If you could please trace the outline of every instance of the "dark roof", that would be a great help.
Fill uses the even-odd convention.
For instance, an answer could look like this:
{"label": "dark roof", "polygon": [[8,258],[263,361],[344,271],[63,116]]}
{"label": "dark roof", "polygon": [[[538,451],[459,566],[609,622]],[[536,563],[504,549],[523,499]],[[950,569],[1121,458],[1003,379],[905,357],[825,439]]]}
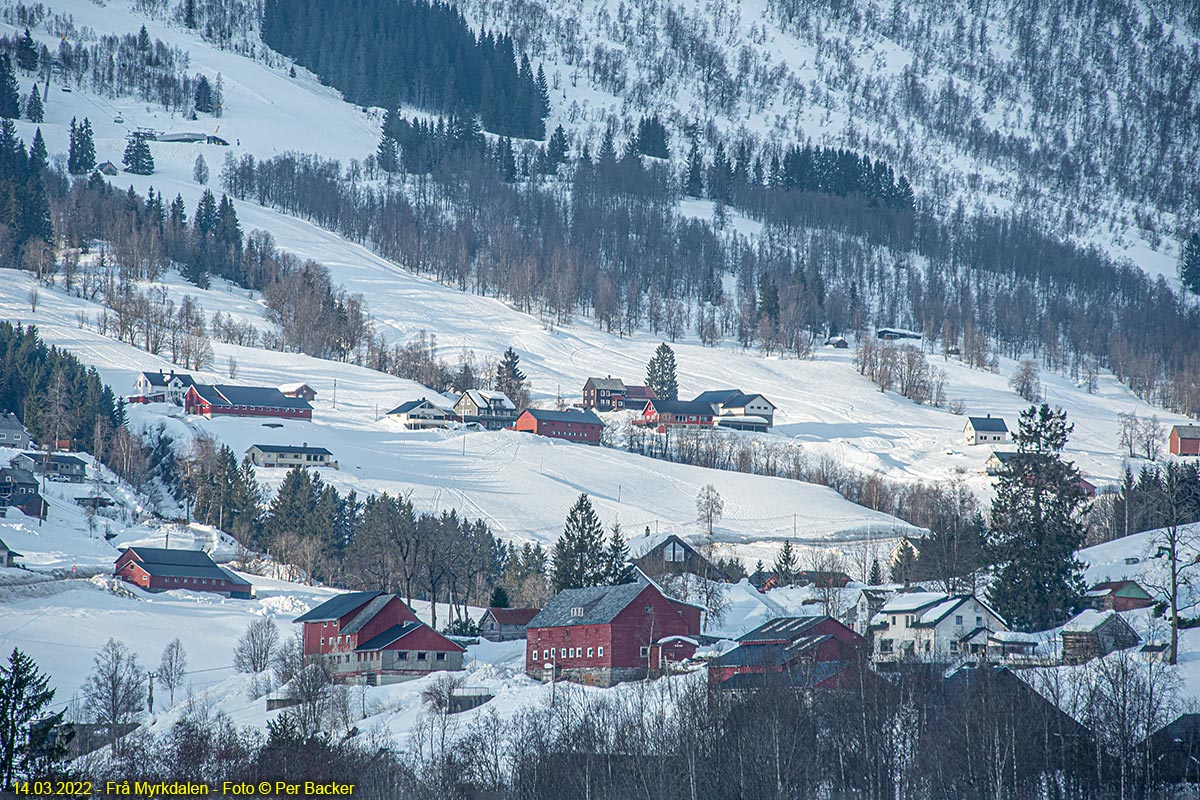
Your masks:
{"label": "dark roof", "polygon": [[[71,465],[72,466],[86,466],[84,461],[75,456],[59,454],[50,454],[49,459],[50,463]],[[25,456],[37,462],[46,462],[46,453],[24,452],[21,455]]]}
{"label": "dark roof", "polygon": [[779,643],[761,644],[754,643],[737,646],[708,662],[709,667],[736,667],[777,666],[785,663],[787,646]]}
{"label": "dark roof", "polygon": [[745,690],[769,688],[789,685],[796,688],[811,688],[822,682],[843,672],[849,665],[845,662],[829,661],[805,663],[794,669],[788,669],[781,672],[755,673],[737,673],[719,684],[719,688],[731,690]]}
{"label": "dark roof", "polygon": [[638,399],[650,399],[656,397],[655,393],[649,386],[643,385],[626,385],[625,387],[627,400]]}
{"label": "dark roof", "polygon": [[152,386],[167,386],[170,381],[177,378],[184,386],[189,387],[195,384],[194,379],[190,375],[182,373],[165,373],[160,370],[156,372],[143,372],[142,374]]}
{"label": "dark roof", "polygon": [[766,402],[774,407],[766,398],[761,395],[752,393],[748,394],[743,392],[739,389],[728,389],[724,390],[713,390],[704,392],[697,396],[693,402],[702,402],[712,404],[718,404],[726,408],[743,408],[757,398],[761,397]]}
{"label": "dark roof", "polygon": [[232,406],[258,406],[274,408],[311,409],[311,405],[301,398],[289,397],[273,387],[258,387],[223,385],[210,385],[196,384],[194,388],[207,401],[215,405]]}
{"label": "dark roof", "polygon": [[1008,430],[1005,421],[999,417],[984,416],[986,417],[968,417],[970,425],[977,431],[990,432],[1007,432]]}
{"label": "dark roof", "polygon": [[434,408],[443,408],[435,403],[425,398],[407,401],[387,412],[388,415],[399,414],[403,414],[421,406],[427,404]]}
{"label": "dark roof", "polygon": [[16,430],[24,432],[24,429],[21,423],[13,413],[0,413],[0,429],[9,430]]}
{"label": "dark roof", "polygon": [[666,400],[659,397],[648,401],[658,413],[668,413],[676,415],[691,415],[712,416],[714,412],[711,403],[692,401]]}
{"label": "dark roof", "polygon": [[504,608],[490,607],[486,610],[500,625],[514,625],[525,626],[540,613],[541,609],[537,608]]}
{"label": "dark roof", "polygon": [[776,640],[782,640],[793,641],[805,635],[808,630],[818,623],[831,618],[825,615],[804,617],[785,617],[773,619],[742,635],[736,640],[742,643],[749,643]]}
{"label": "dark roof", "polygon": [[423,626],[422,623],[409,621],[391,627],[356,647],[356,651],[377,650],[393,643]]}
{"label": "dark roof", "polygon": [[312,609],[308,612],[293,620],[293,622],[318,622],[339,619],[365,604],[382,593],[378,591],[365,591],[340,594]]}
{"label": "dark roof", "polygon": [[[612,586],[589,587],[563,590],[554,598],[527,625],[531,628],[559,627],[609,623],[623,610],[646,588],[647,584],[631,583]],[[583,608],[582,616],[573,616],[572,609]]]}
{"label": "dark roof", "polygon": [[1175,425],[1172,430],[1182,439],[1200,439],[1200,425]]}
{"label": "dark roof", "polygon": [[0,479],[6,482],[10,481],[16,484],[37,486],[38,482],[36,477],[32,473],[27,470],[15,467],[0,468]]}
{"label": "dark roof", "polygon": [[993,451],[991,455],[1002,463],[1006,463],[1018,454],[1014,451]]}
{"label": "dark roof", "polygon": [[322,447],[315,447],[283,445],[254,444],[250,447],[256,448],[263,452],[297,454],[319,454],[332,455],[331,451]]}
{"label": "dark roof", "polygon": [[151,547],[132,546],[125,549],[133,552],[141,567],[149,574],[162,577],[175,577],[202,578],[228,581],[236,584],[250,586],[249,582],[216,564],[207,553],[197,550],[171,549]]}
{"label": "dark roof", "polygon": [[4,551],[8,552],[12,556],[22,556],[22,554],[12,549],[0,538],[0,551]]}
{"label": "dark roof", "polygon": [[544,422],[558,422],[591,424],[603,427],[602,421],[590,410],[567,410],[561,411],[529,408],[525,411],[535,419]]}
{"label": "dark roof", "polygon": [[603,378],[589,377],[584,385],[590,384],[596,389],[624,392],[626,388],[622,380],[610,377]]}
{"label": "dark roof", "polygon": [[1176,742],[1190,744],[1200,742],[1200,713],[1185,713],[1180,716],[1154,733],[1151,737],[1161,742]]}

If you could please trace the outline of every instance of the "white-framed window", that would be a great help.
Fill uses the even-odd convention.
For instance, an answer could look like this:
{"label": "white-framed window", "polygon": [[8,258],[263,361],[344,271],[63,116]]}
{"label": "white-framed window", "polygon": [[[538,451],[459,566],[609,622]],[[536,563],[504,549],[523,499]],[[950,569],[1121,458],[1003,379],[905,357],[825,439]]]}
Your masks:
{"label": "white-framed window", "polygon": [[587,649],[587,656],[588,658],[592,658],[594,654],[594,648],[590,647],[588,648]]}
{"label": "white-framed window", "polygon": [[962,626],[964,623],[964,617],[961,615],[956,615],[955,620],[955,625]]}
{"label": "white-framed window", "polygon": [[584,607],[573,607],[571,610],[571,615],[576,618],[584,616]]}
{"label": "white-framed window", "polygon": [[321,637],[320,642],[321,646],[324,646],[325,644],[325,637]]}
{"label": "white-framed window", "polygon": [[426,661],[428,656],[428,652],[417,652],[417,661]]}
{"label": "white-framed window", "polygon": [[438,661],[446,661],[446,654],[443,652],[437,652],[435,658]]}
{"label": "white-framed window", "polygon": [[641,646],[639,651],[639,655],[644,658],[648,656],[650,650],[648,646]]}
{"label": "white-framed window", "polygon": [[598,647],[598,656],[603,658],[604,654],[604,648],[605,647],[602,646]]}
{"label": "white-framed window", "polygon": [[980,628],[983,624],[983,617],[981,616],[976,616],[976,626]]}
{"label": "white-framed window", "polygon": [[562,658],[566,658],[567,656],[567,648],[560,648],[559,651],[559,657]]}

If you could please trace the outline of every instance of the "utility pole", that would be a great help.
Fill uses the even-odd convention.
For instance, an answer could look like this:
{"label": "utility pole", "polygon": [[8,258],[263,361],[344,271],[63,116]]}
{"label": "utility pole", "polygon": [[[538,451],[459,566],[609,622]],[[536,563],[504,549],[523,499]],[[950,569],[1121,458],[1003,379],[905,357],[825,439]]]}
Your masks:
{"label": "utility pole", "polygon": [[333,381],[333,409],[336,410],[337,408],[337,394],[336,396],[337,388],[337,382],[336,377]]}
{"label": "utility pole", "polygon": [[154,680],[155,674],[152,670],[147,672],[149,682],[148,701],[148,713],[153,714],[154,696]]}

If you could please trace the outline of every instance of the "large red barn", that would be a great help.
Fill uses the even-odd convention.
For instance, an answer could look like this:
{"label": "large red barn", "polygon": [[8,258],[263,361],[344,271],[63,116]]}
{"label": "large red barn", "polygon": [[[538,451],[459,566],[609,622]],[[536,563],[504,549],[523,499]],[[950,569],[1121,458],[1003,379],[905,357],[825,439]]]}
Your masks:
{"label": "large red barn", "polygon": [[[855,662],[867,651],[866,639],[829,615],[806,617],[788,617],[774,619],[739,637],[738,646],[708,662],[709,685],[722,687],[737,675],[769,675],[773,673],[798,673],[809,679],[813,677],[811,665],[826,662]],[[820,683],[834,682],[834,672],[828,671]]]}
{"label": "large red barn", "polygon": [[558,411],[539,409],[527,409],[518,418],[514,426],[517,431],[533,433],[541,436],[592,445],[600,444],[602,430],[604,426],[600,419],[590,410],[576,410]]}
{"label": "large red barn", "polygon": [[278,418],[312,420],[312,406],[303,398],[286,396],[276,388],[195,384],[189,388],[184,400],[185,411],[190,414],[202,415],[209,418],[219,415],[251,417],[274,417]]}
{"label": "large red barn", "polygon": [[322,661],[335,680],[379,685],[396,682],[435,671],[460,670],[465,649],[420,621],[408,606],[397,596],[376,591],[340,594],[293,620],[303,625],[303,650],[306,661]]}
{"label": "large red barn", "polygon": [[133,546],[125,549],[114,563],[114,575],[125,581],[150,591],[164,591],[182,589],[223,594],[232,597],[246,599],[253,595],[252,584],[232,572],[219,566],[204,551]]}
{"label": "large red barn", "polygon": [[1169,450],[1172,455],[1193,456],[1200,456],[1200,425],[1174,425],[1169,436]]}
{"label": "large red barn", "polygon": [[694,655],[700,630],[700,607],[668,599],[650,582],[562,590],[529,624],[526,633],[527,646],[526,673],[538,679],[559,678],[607,687],[623,681],[642,679],[657,672],[667,663],[682,661]]}

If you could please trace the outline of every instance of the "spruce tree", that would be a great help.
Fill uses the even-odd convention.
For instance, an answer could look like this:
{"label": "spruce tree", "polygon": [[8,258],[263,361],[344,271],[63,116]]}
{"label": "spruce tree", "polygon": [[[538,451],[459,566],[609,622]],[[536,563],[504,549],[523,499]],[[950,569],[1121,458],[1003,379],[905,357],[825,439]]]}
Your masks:
{"label": "spruce tree", "polygon": [[125,171],[135,174],[144,175],[154,174],[154,163],[150,148],[145,138],[141,136],[135,136],[130,139],[124,152],[123,161]]}
{"label": "spruce tree", "polygon": [[218,213],[216,200],[211,190],[206,189],[202,194],[193,218],[193,224],[195,235],[202,239],[215,231],[218,219]]}
{"label": "spruce tree", "polygon": [[882,569],[878,558],[873,558],[872,561],[868,578],[868,584],[874,586],[879,585],[883,583]]}
{"label": "spruce tree", "polygon": [[48,168],[49,164],[48,153],[40,128],[37,128],[35,132],[30,148],[29,155],[29,164],[31,174],[39,174],[41,170]]}
{"label": "spruce tree", "polygon": [[646,382],[658,398],[666,400],[678,400],[678,387],[675,357],[673,351],[666,343],[662,343],[656,350],[647,367]]}
{"label": "spruce tree", "polygon": [[69,137],[68,164],[68,171],[74,175],[86,175],[94,169],[96,163],[94,144],[90,122],[87,118],[79,125],[73,117],[71,123]]}
{"label": "spruce tree", "polygon": [[543,119],[549,115],[551,108],[550,103],[548,86],[542,65],[539,65],[536,77],[536,81],[539,111],[540,115]]}
{"label": "spruce tree", "polygon": [[1192,233],[1190,237],[1186,240],[1181,248],[1181,253],[1179,271],[1179,278],[1184,288],[1194,294],[1200,294],[1200,233]]}
{"label": "spruce tree", "polygon": [[14,71],[12,62],[7,52],[1,52],[0,57],[0,117],[11,119],[18,119],[21,115],[21,102],[18,83]]}
{"label": "spruce tree", "polygon": [[210,113],[215,109],[214,93],[211,85],[206,76],[201,75],[197,82],[194,94],[194,103],[196,111],[203,113]]}
{"label": "spruce tree", "polygon": [[193,166],[193,179],[197,184],[206,185],[209,178],[209,170],[206,162],[202,154],[198,154]]}
{"label": "spruce tree", "polygon": [[[42,672],[31,658],[14,647],[6,664],[0,664],[0,779],[5,787],[11,787],[18,774],[18,758],[27,734],[32,735],[30,725],[39,720],[54,698],[55,690],[50,687],[50,678]],[[25,748],[23,761],[28,762],[33,754]],[[29,777],[27,770],[21,769],[22,773]]]}
{"label": "spruce tree", "polygon": [[44,107],[39,90],[36,85],[31,90],[25,104],[25,114],[27,119],[31,122],[41,124],[44,120]]}
{"label": "spruce tree", "polygon": [[794,583],[797,574],[798,558],[790,540],[786,540],[776,557],[773,568],[779,586],[788,586]]}
{"label": "spruce tree", "polygon": [[32,73],[37,69],[38,63],[38,49],[29,29],[30,28],[26,28],[17,45],[16,57],[17,65],[21,70],[27,73]]}
{"label": "spruce tree", "polygon": [[614,585],[629,583],[633,581],[633,570],[629,563],[630,559],[630,553],[619,522],[614,522],[610,532],[606,550],[607,574],[607,583]]}
{"label": "spruce tree", "polygon": [[525,386],[526,377],[519,367],[520,361],[518,356],[510,346],[503,354],[497,368],[494,384],[497,391],[503,392],[520,407],[523,400],[527,403],[527,390]]}
{"label": "spruce tree", "polygon": [[558,125],[553,132],[549,140],[547,147],[547,159],[548,165],[547,172],[555,172],[558,165],[566,163],[568,151],[568,144],[565,132],[562,126]]}
{"label": "spruce tree", "polygon": [[644,117],[640,120],[635,141],[635,148],[638,153],[648,156],[665,159],[669,158],[668,137],[666,129],[656,114],[649,117]]}
{"label": "spruce tree", "polygon": [[497,585],[492,592],[489,601],[489,607],[494,608],[510,608],[510,599],[505,589],[501,586]]}
{"label": "spruce tree", "polygon": [[380,169],[387,173],[397,173],[400,169],[400,161],[396,141],[388,135],[385,129],[384,133],[381,137],[377,148],[376,159],[376,163]]}
{"label": "spruce tree", "polygon": [[988,598],[1013,627],[1029,630],[1042,630],[1063,622],[1078,606],[1082,590],[1082,567],[1074,554],[1083,544],[1086,529],[1081,519],[1086,497],[1079,485],[1079,471],[1061,457],[1074,425],[1068,424],[1065,412],[1043,403],[1021,412],[1018,431],[1013,435],[1018,450],[1009,460],[1000,476],[991,511],[991,529],[987,535],[987,549],[999,569]]}
{"label": "spruce tree", "polygon": [[555,544],[552,555],[552,583],[555,593],[570,588],[601,585],[605,583],[608,577],[609,561],[601,524],[585,492],[578,499],[569,512],[563,533]]}
{"label": "spruce tree", "polygon": [[688,157],[685,184],[685,195],[692,197],[703,197],[703,190],[704,184],[703,179],[705,166],[697,144],[693,141]]}

